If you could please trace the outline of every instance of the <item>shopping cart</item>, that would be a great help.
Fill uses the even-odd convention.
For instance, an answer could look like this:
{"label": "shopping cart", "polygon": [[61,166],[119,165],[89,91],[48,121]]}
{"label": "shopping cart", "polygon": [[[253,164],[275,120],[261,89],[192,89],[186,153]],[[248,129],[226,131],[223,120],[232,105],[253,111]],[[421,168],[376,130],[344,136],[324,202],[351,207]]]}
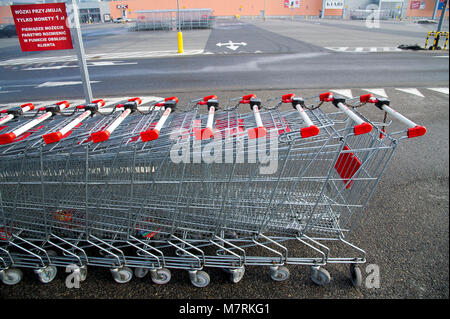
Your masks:
{"label": "shopping cart", "polygon": [[[56,267],[74,266],[81,280],[86,278],[87,266],[109,267],[117,283],[129,282],[134,274],[140,278],[149,272],[157,285],[167,283],[171,276],[169,269],[188,269],[192,284],[205,287],[211,280],[203,268],[214,267],[225,269],[235,283],[242,279],[247,265],[269,266],[271,278],[279,282],[289,277],[288,264],[311,266],[311,280],[321,286],[329,282],[331,275],[322,267],[328,263],[350,263],[352,281],[356,286],[361,284],[361,274],[357,265],[365,261],[365,252],[347,240],[362,214],[400,139],[424,135],[425,129],[392,110],[389,101],[366,95],[360,97],[360,104],[349,107],[345,100],[328,92],[318,96],[312,106],[293,94],[284,94],[272,108],[251,93],[233,100],[237,105],[220,108],[218,97],[213,95],[191,101],[186,110],[177,109],[177,97],[162,99],[152,104],[148,112],[137,112],[137,99],[123,103],[124,111],[103,117],[82,118],[73,116],[48,133],[47,139],[37,138],[29,144],[27,138],[1,146],[0,194],[1,276],[6,284],[15,284],[22,278],[17,267],[33,267],[42,282],[49,282],[56,276]],[[408,126],[407,130],[391,133],[385,131],[389,124],[372,122],[359,112],[359,107],[370,102]],[[350,257],[334,257],[329,242],[342,243],[354,252]],[[336,112],[325,112],[321,106],[329,101],[336,108]],[[281,111],[279,105],[289,103],[293,110]],[[241,110],[247,104],[251,112]]]}

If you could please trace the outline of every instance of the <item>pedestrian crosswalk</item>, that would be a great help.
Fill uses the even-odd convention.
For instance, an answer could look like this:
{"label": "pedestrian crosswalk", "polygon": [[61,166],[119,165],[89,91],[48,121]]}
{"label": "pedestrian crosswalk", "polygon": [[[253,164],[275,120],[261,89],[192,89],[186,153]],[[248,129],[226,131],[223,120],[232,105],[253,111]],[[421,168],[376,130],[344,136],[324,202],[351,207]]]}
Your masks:
{"label": "pedestrian crosswalk", "polygon": [[403,51],[403,50],[396,47],[325,47],[325,50],[326,49],[338,52],[357,53],[374,53],[379,52],[399,52]]}

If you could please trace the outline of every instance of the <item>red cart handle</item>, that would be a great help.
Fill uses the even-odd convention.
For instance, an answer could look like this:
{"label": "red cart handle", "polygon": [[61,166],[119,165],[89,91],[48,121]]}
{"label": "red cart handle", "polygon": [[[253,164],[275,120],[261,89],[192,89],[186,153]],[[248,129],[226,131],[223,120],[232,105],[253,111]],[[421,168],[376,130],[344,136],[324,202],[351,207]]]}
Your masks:
{"label": "red cart handle", "polygon": [[390,101],[386,99],[378,98],[375,97],[371,94],[360,95],[360,103],[374,103],[379,109],[384,111],[398,120],[404,124],[408,126],[408,130],[407,134],[408,138],[411,138],[425,135],[427,130],[424,126],[418,125],[414,122],[407,118],[390,107]]}

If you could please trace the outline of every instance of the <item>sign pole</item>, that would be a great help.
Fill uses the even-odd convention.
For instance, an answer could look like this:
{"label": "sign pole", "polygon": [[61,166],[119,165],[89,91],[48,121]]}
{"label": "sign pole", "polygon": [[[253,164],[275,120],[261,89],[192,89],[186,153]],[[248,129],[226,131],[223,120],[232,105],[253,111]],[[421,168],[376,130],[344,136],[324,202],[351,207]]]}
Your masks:
{"label": "sign pole", "polygon": [[437,13],[440,0],[435,0],[435,4],[432,17],[432,20],[435,20],[437,16]]}
{"label": "sign pole", "polygon": [[443,5],[440,18],[437,29],[437,32],[440,32],[441,30],[445,15],[445,13],[447,6],[448,1],[446,0],[445,0]]}
{"label": "sign pole", "polygon": [[75,0],[71,0],[73,13],[72,18],[73,16],[72,27],[72,32],[75,44],[75,48],[77,53],[81,76],[86,103],[90,103],[93,99],[92,92],[88,70],[86,60],[85,54],[84,47],[82,40],[79,18],[78,8],[76,4]]}
{"label": "sign pole", "polygon": [[325,15],[325,10],[326,0],[322,0],[322,9],[321,13],[320,18],[323,19]]}

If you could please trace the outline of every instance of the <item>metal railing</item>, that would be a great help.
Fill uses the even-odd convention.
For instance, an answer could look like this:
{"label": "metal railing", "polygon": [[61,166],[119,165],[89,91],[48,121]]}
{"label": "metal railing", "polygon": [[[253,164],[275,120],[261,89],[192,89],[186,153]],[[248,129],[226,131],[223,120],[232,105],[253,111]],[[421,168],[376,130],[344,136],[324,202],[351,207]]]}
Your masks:
{"label": "metal railing", "polygon": [[177,29],[181,30],[204,29],[211,28],[215,22],[215,18],[212,14],[212,9],[179,9],[179,20],[178,17],[178,10],[145,10],[135,11],[138,15],[135,26],[132,28],[137,31],[148,30],[170,30]]}

